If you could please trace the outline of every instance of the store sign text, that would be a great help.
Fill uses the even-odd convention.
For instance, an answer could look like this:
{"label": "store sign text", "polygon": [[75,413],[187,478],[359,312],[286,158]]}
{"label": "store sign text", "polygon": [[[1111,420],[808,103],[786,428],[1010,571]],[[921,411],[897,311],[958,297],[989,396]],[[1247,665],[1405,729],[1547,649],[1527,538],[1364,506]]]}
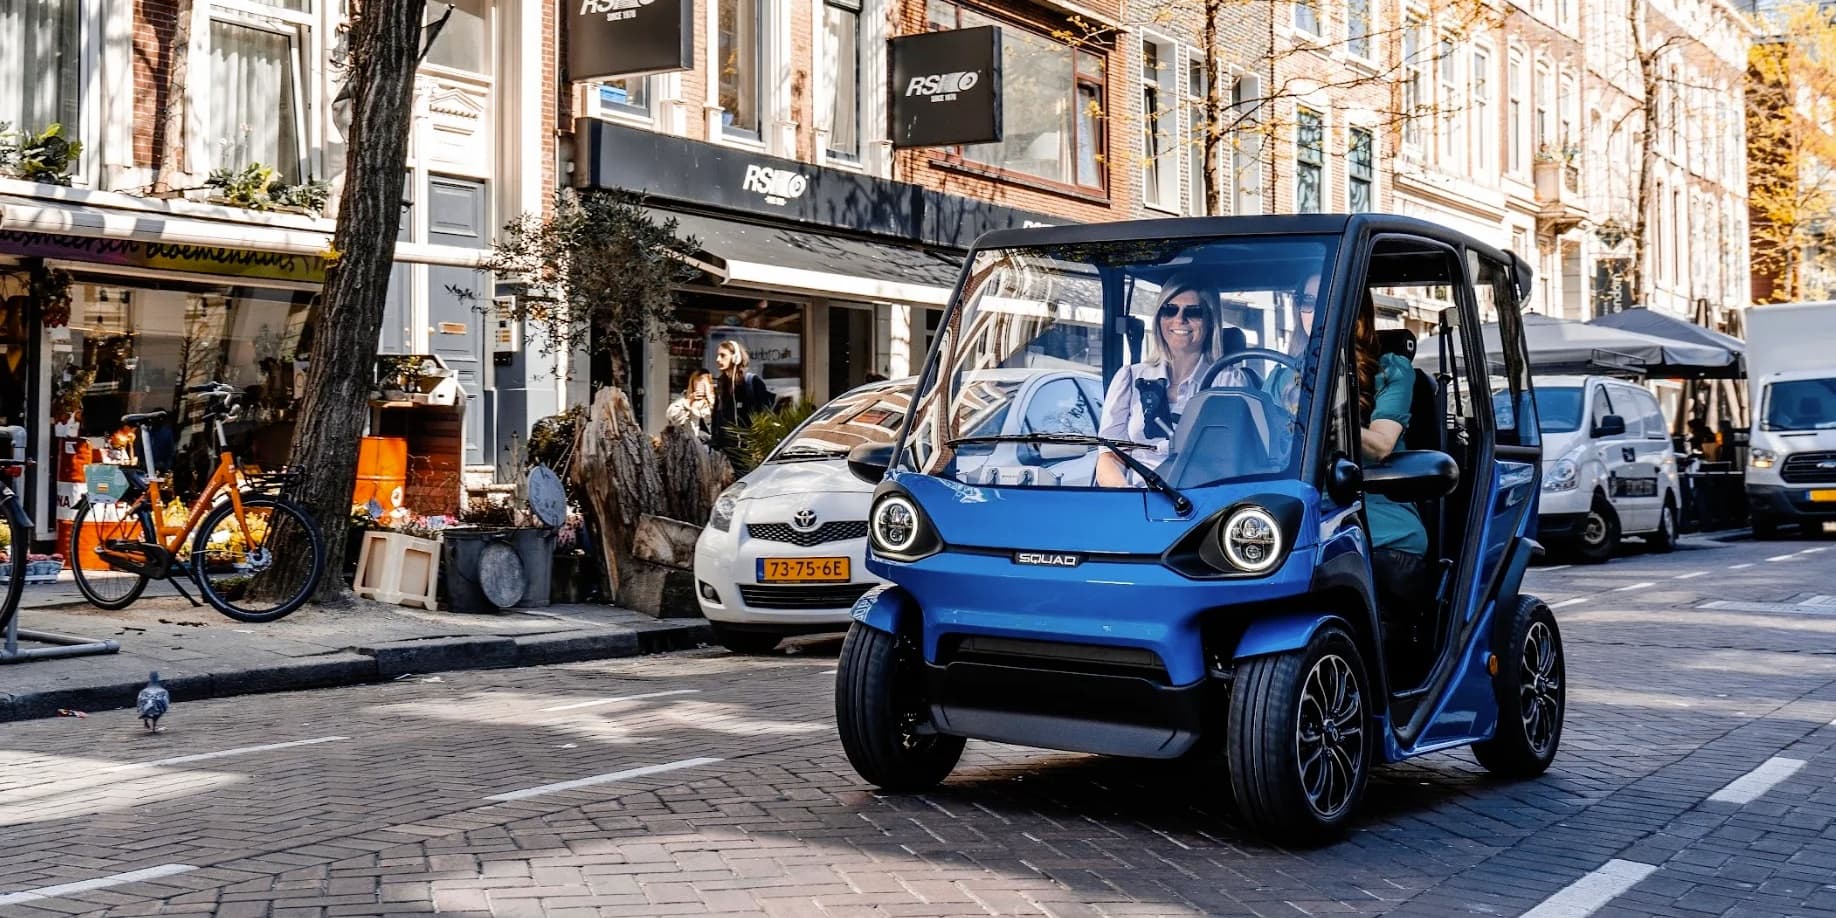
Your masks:
{"label": "store sign text", "polygon": [[742,182],[742,189],[764,196],[767,203],[780,206],[802,196],[808,187],[808,178],[797,172],[753,164],[747,166]]}
{"label": "store sign text", "polygon": [[935,103],[955,100],[959,93],[973,89],[980,80],[980,73],[976,71],[960,71],[951,73],[933,74],[914,77],[909,81],[905,95],[909,97],[920,96],[929,97],[929,101]]}
{"label": "store sign text", "polygon": [[266,251],[221,248],[186,244],[146,243],[136,241],[90,237],[70,237],[31,232],[0,231],[0,248],[19,254],[147,268],[177,270],[232,276],[323,283],[326,264],[322,257]]}

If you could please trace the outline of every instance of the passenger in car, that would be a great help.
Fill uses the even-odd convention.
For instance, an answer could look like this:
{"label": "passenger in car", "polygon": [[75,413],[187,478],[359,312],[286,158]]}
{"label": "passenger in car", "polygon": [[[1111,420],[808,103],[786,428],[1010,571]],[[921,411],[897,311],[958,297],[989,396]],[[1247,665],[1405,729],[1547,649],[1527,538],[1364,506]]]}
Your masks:
{"label": "passenger in car", "polygon": [[[1162,289],[1154,319],[1154,348],[1143,361],[1122,369],[1111,382],[1104,399],[1100,435],[1110,439],[1148,444],[1154,448],[1133,451],[1133,456],[1149,467],[1158,466],[1166,457],[1168,445],[1185,406],[1199,386],[1198,374],[1219,356],[1219,298],[1214,290],[1191,279],[1173,279]],[[1096,461],[1096,484],[1105,487],[1127,487],[1131,484],[1128,470],[1114,454],[1105,452]],[[1220,381],[1222,385],[1242,385],[1240,369],[1227,369]]]}
{"label": "passenger in car", "polygon": [[[1406,357],[1382,351],[1377,335],[1374,300],[1367,288],[1354,327],[1359,394],[1362,458],[1366,465],[1381,464],[1399,446],[1410,421],[1415,371]],[[1379,609],[1385,619],[1412,622],[1418,618],[1433,585],[1428,582],[1428,567],[1424,558],[1428,545],[1427,531],[1415,506],[1368,493],[1363,500],[1372,548],[1372,564]]]}

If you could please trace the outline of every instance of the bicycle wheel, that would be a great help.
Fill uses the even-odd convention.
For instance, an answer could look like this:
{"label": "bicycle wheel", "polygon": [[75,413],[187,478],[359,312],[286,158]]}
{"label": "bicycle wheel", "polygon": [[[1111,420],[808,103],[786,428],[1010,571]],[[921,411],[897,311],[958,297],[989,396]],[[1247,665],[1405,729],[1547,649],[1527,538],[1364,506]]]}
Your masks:
{"label": "bicycle wheel", "polygon": [[126,572],[109,567],[99,554],[104,542],[114,540],[157,542],[150,515],[142,506],[112,501],[95,502],[83,500],[77,508],[67,553],[75,582],[82,595],[92,604],[103,609],[118,610],[134,602],[144,591],[149,581],[145,574]]}
{"label": "bicycle wheel", "polygon": [[17,612],[22,601],[31,536],[16,496],[9,493],[0,502],[0,524],[6,527],[8,538],[6,549],[7,558],[4,575],[0,575],[0,632],[4,632]]}
{"label": "bicycle wheel", "polygon": [[322,533],[301,507],[284,499],[253,493],[242,494],[243,519],[239,522],[231,502],[223,501],[202,521],[188,562],[207,602],[229,617],[244,622],[268,622],[280,619],[303,605],[317,587],[326,562]]}

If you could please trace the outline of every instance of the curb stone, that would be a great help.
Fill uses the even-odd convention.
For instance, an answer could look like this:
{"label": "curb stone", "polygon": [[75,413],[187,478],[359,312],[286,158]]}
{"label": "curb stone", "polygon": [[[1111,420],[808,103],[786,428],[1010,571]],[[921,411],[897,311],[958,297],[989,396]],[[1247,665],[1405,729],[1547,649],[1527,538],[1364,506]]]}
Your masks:
{"label": "curb stone", "polygon": [[[352,647],[343,652],[293,660],[266,668],[210,673],[173,672],[162,680],[176,702],[251,694],[312,689],[388,681],[404,674],[542,665],[630,657],[691,648],[713,640],[708,624],[697,620],[632,629],[553,633],[512,638],[499,636],[456,637],[388,642]],[[88,712],[130,708],[145,681],[16,694],[0,693],[0,722],[54,717],[60,707]]]}

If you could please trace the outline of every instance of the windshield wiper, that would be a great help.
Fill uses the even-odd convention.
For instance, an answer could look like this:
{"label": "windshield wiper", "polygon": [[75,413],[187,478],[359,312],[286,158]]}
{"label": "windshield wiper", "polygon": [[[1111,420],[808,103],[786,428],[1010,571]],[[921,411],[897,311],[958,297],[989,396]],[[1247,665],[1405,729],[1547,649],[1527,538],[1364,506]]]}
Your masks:
{"label": "windshield wiper", "polygon": [[960,445],[980,443],[1044,443],[1048,442],[1104,446],[1111,451],[1152,489],[1164,494],[1173,502],[1175,511],[1182,516],[1190,512],[1192,507],[1191,501],[1171,486],[1152,469],[1128,453],[1128,449],[1153,448],[1151,444],[1116,440],[1089,434],[1035,432],[1031,433],[975,436],[961,437],[946,441],[946,446],[954,448]]}

